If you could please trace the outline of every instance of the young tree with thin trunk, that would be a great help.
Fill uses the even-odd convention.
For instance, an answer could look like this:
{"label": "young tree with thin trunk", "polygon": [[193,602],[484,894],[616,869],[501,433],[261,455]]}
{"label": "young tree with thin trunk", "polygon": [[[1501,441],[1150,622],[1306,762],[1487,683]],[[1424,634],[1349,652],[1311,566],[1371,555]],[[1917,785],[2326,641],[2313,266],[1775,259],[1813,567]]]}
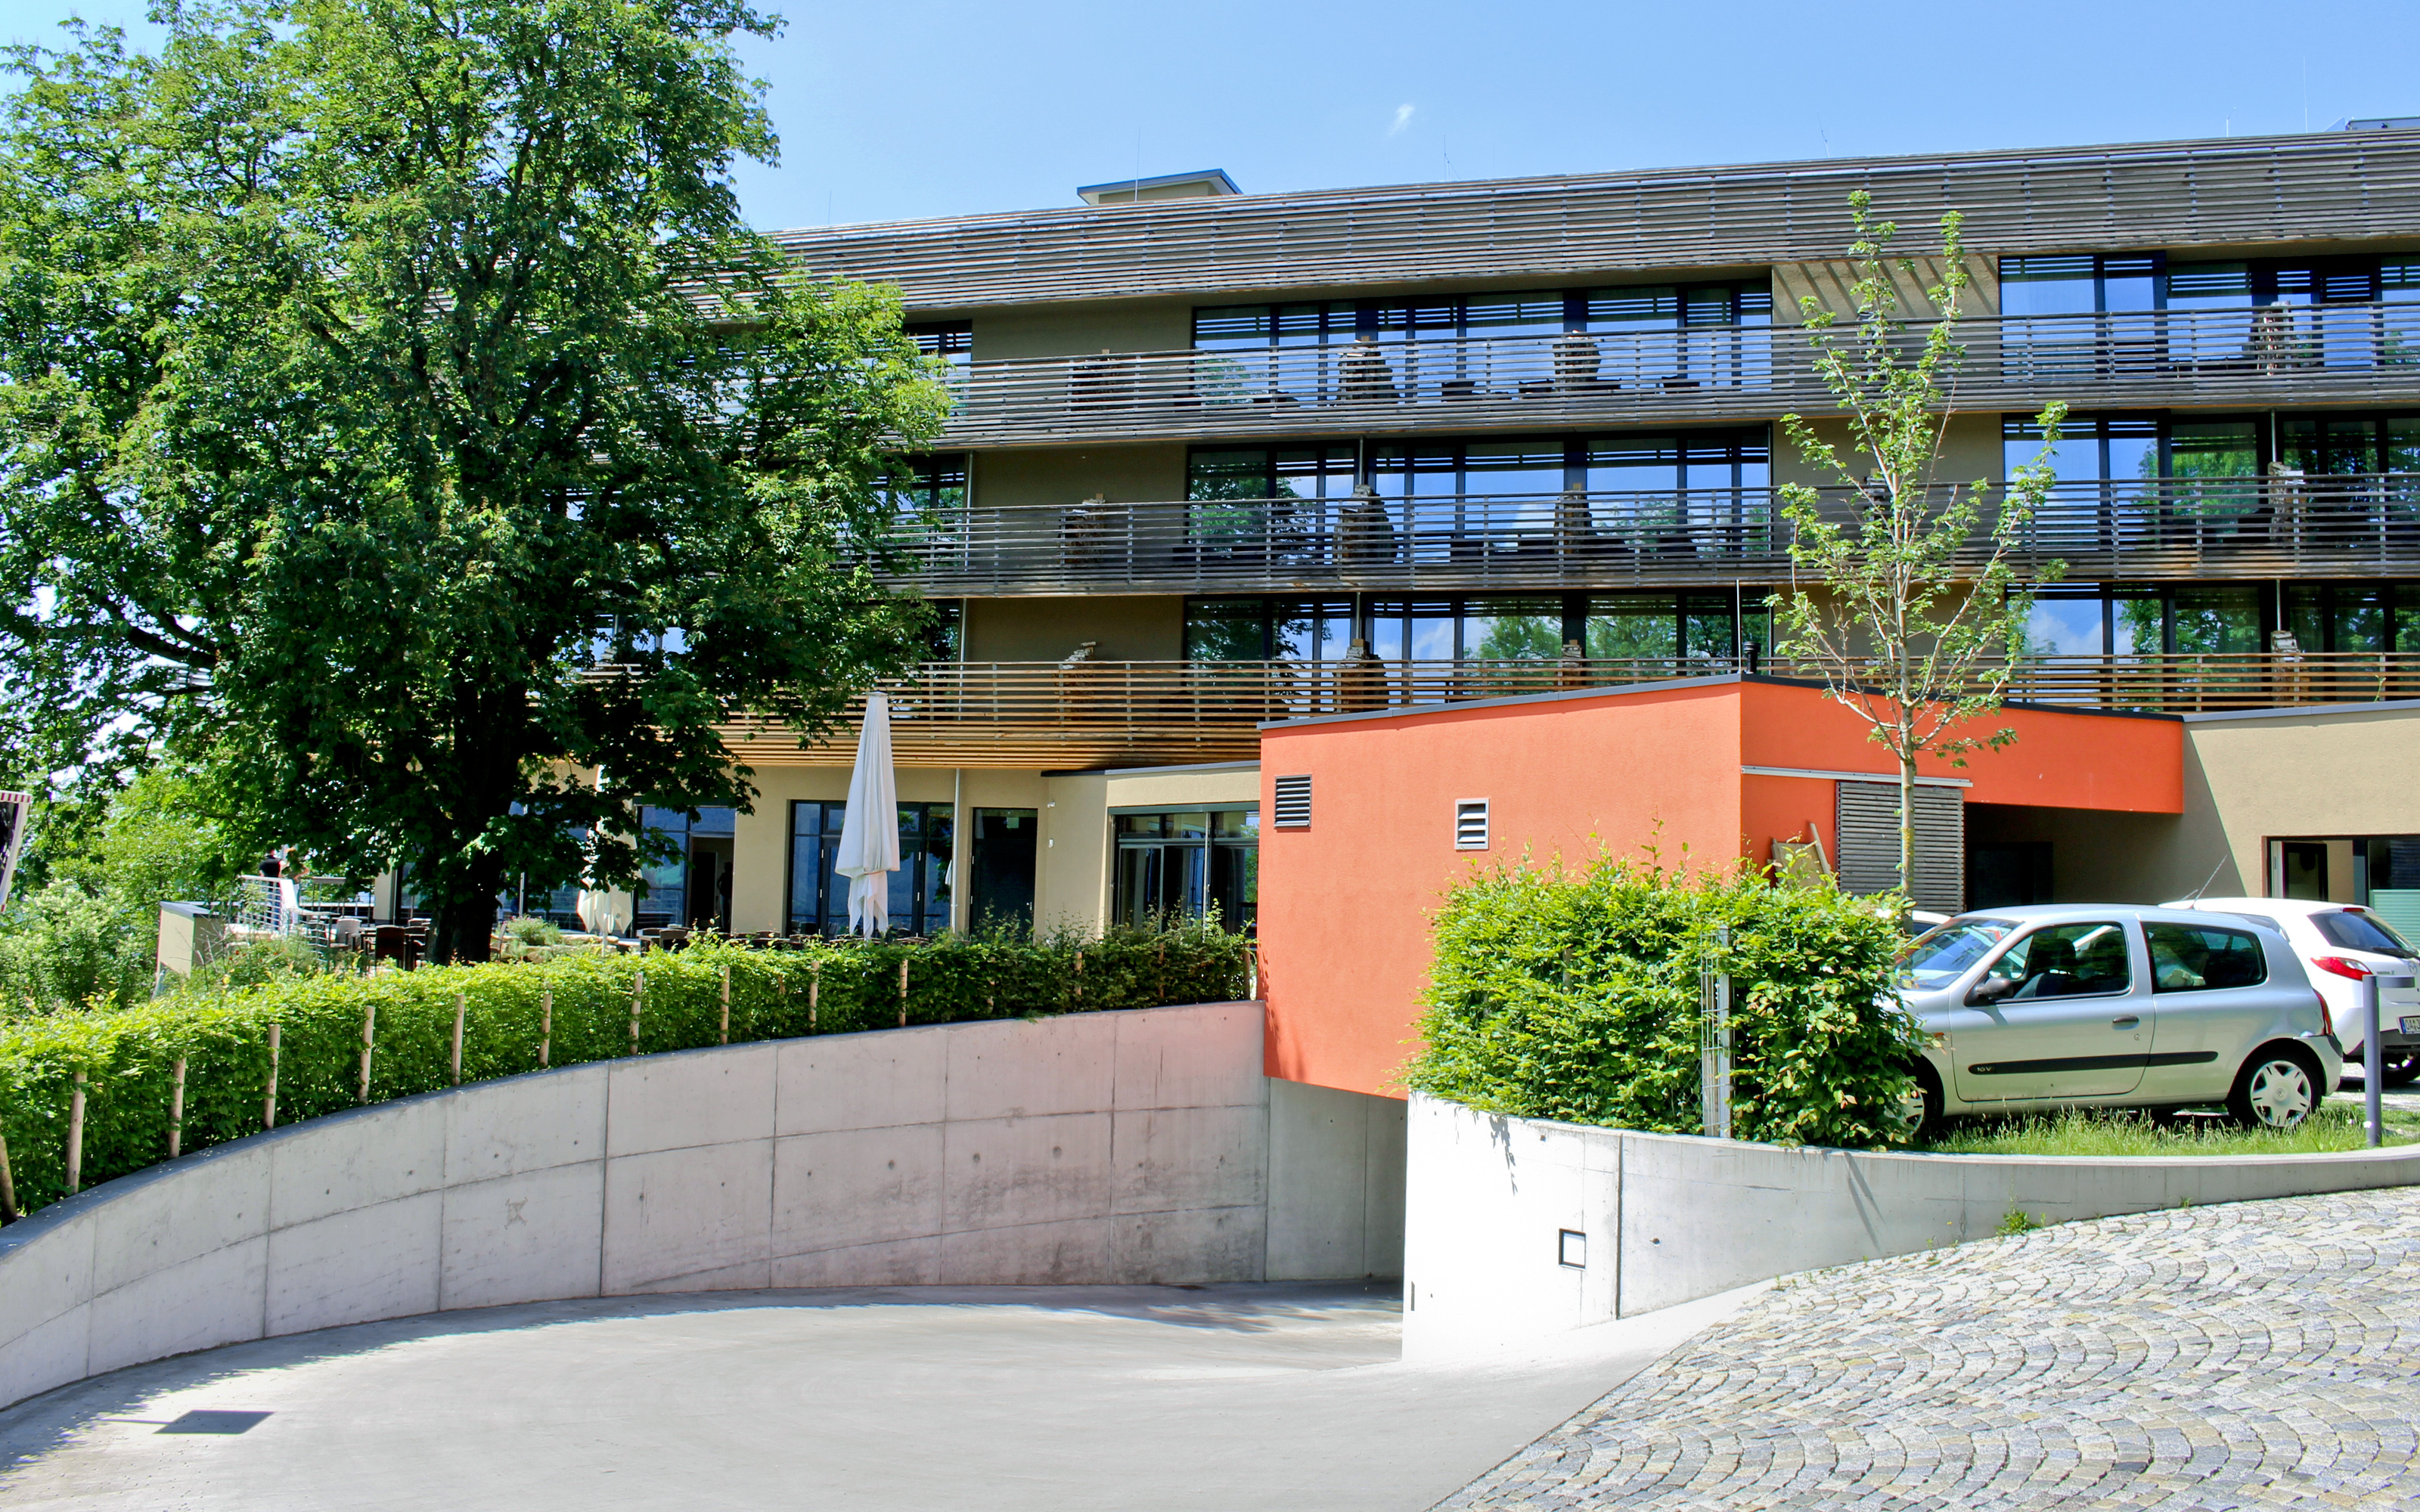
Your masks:
{"label": "young tree with thin trunk", "polygon": [[880,575],[896,562],[886,458],[938,431],[947,402],[886,291],[804,280],[741,219],[731,177],[737,159],[774,157],[771,128],[733,41],[775,28],[740,0],[239,0],[223,7],[163,0],[161,51],[138,54],[114,30],[75,26],[67,50],[9,49],[24,87],[0,106],[0,658],[6,688],[89,742],[127,726],[209,768],[256,816],[261,843],[292,842],[321,870],[365,876],[402,861],[437,918],[441,959],[484,958],[503,884],[635,879],[639,806],[747,805],[751,773],[729,761],[718,726],[743,712],[811,735],[835,727],[856,693],[918,660],[926,611]]}
{"label": "young tree with thin trunk", "polygon": [[[2012,469],[1993,506],[1990,481],[1944,482],[1941,462],[1963,351],[1956,330],[1968,283],[1958,212],[1941,218],[1943,276],[1924,290],[1934,318],[1919,327],[1900,318],[1891,269],[1918,278],[1915,261],[1890,255],[1895,224],[1872,220],[1868,193],[1852,194],[1854,334],[1836,334],[1837,315],[1810,297],[1800,301],[1817,370],[1847,418],[1848,446],[1827,442],[1798,414],[1784,416],[1782,425],[1808,471],[1830,486],[1831,498],[1806,483],[1782,486],[1783,513],[1792,529],[1791,589],[1770,600],[1779,618],[1778,655],[1818,671],[1830,699],[1855,713],[1900,770],[1900,887],[1914,887],[1915,794],[1919,758],[1930,754],[1962,767],[1972,751],[2011,744],[2013,730],[1972,733],[1973,723],[1998,709],[2024,640],[2033,596],[2012,563],[2055,475],[2048,459],[2067,407],[2054,402],[2038,416],[2047,440],[2032,462]],[[2054,561],[2040,568],[2039,581],[2056,580],[2065,565]]]}

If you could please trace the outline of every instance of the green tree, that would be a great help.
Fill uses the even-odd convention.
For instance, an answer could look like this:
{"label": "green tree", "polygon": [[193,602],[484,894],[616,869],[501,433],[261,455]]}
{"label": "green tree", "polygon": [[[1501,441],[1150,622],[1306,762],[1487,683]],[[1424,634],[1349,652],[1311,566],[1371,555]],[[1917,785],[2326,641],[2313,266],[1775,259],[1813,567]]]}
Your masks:
{"label": "green tree", "polygon": [[78,739],[126,726],[209,762],[271,841],[299,843],[320,870],[365,874],[403,860],[438,917],[442,957],[484,957],[502,881],[636,876],[635,806],[748,805],[751,773],[729,762],[717,728],[737,712],[807,734],[833,729],[854,692],[914,661],[925,611],[880,586],[892,539],[884,457],[936,434],[947,401],[883,290],[800,280],[739,218],[730,176],[737,157],[772,161],[776,141],[732,44],[774,23],[727,0],[244,0],[225,9],[163,2],[159,54],[131,53],[117,32],[74,26],[66,51],[13,50],[24,84],[0,127],[0,599],[15,606],[0,633],[11,694],[65,713]]}
{"label": "green tree", "polygon": [[[1774,597],[1779,655],[1815,666],[1830,698],[1854,713],[1900,767],[1900,876],[1903,890],[1914,878],[1914,792],[1919,756],[1930,753],[1962,766],[1968,752],[2014,741],[2012,729],[1974,736],[1960,730],[1999,707],[2031,613],[2032,596],[2011,562],[2055,475],[2049,462],[2067,407],[2054,402],[2038,416],[2047,440],[2034,462],[2012,468],[1983,533],[1990,481],[1943,482],[1940,464],[1963,349],[1955,331],[1968,282],[1958,212],[1941,218],[1943,279],[1924,290],[1934,318],[1917,331],[1900,318],[1891,271],[1917,275],[1914,260],[1890,255],[1894,224],[1871,220],[1869,195],[1850,195],[1858,278],[1850,285],[1857,322],[1852,340],[1835,334],[1836,315],[1810,297],[1800,301],[1817,370],[1846,415],[1850,442],[1844,453],[1794,413],[1781,423],[1808,470],[1836,489],[1832,503],[1805,483],[1782,486],[1783,513],[1792,527],[1791,588]],[[2063,576],[2064,564],[2053,561],[2040,571],[2045,582]],[[1965,562],[1980,544],[1980,564]]]}

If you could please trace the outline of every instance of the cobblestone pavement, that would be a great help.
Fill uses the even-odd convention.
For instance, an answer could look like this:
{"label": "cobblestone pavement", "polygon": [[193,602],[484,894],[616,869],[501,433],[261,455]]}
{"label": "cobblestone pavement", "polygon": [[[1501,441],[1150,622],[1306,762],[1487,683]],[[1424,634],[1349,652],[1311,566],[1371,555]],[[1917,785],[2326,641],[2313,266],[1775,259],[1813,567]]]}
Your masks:
{"label": "cobblestone pavement", "polygon": [[2420,1188],[2180,1210],[2055,1227],[2010,1239],[1792,1277],[1441,1504],[1450,1508],[1779,1508],[1884,1512],[1920,1508],[2420,1508]]}

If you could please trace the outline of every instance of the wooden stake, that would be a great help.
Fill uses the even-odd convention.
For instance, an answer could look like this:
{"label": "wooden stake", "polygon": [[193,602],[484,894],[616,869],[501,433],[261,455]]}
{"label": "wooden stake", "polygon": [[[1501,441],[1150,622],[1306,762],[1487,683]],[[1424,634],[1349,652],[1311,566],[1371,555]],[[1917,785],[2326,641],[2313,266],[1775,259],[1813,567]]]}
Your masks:
{"label": "wooden stake", "polygon": [[83,1155],[83,1140],[86,1096],[86,1072],[80,1070],[74,1073],[66,1157],[66,1182],[68,1194],[71,1196],[79,1191]]}
{"label": "wooden stake", "polygon": [[1078,1009],[1081,1008],[1083,993],[1084,952],[1079,949],[1075,954],[1075,975],[1074,995]]}
{"label": "wooden stake", "polygon": [[731,966],[726,963],[721,968],[721,997],[720,1042],[727,1045],[729,1041],[729,1026],[731,996]]}
{"label": "wooden stake", "polygon": [[4,1137],[0,1137],[0,1225],[14,1222],[18,1215],[12,1179]]}
{"label": "wooden stake", "polygon": [[908,960],[903,956],[899,968],[899,1011],[898,1024],[902,1028],[908,1026]]}
{"label": "wooden stake", "polygon": [[264,1102],[264,1130],[273,1130],[275,1126],[276,1100],[281,1041],[281,1026],[272,1022],[269,1033],[270,1069]]}
{"label": "wooden stake", "polygon": [[364,1022],[362,1031],[362,1047],[360,1055],[358,1101],[365,1104],[368,1101],[372,1072],[375,1008],[375,997],[365,995]]}
{"label": "wooden stake", "polygon": [[809,1027],[811,1035],[817,1032],[817,1024],[819,997],[820,967],[821,964],[819,960],[811,964]]}
{"label": "wooden stake", "polygon": [[539,1067],[544,1070],[549,1064],[551,1046],[551,1026],[552,1001],[551,982],[542,991],[541,1041],[538,1054]]}
{"label": "wooden stake", "polygon": [[461,1064],[467,1005],[465,992],[457,991],[457,1011],[453,1026],[450,1067],[452,1085],[458,1086],[461,1080]]}
{"label": "wooden stake", "polygon": [[644,969],[634,970],[634,982],[629,1026],[629,1039],[631,1054],[637,1055],[640,1038],[640,1026],[644,988]]}
{"label": "wooden stake", "polygon": [[170,1159],[178,1158],[180,1152],[181,1132],[187,1062],[186,1057],[180,1056],[173,1064],[172,1096],[168,1142],[168,1154]]}

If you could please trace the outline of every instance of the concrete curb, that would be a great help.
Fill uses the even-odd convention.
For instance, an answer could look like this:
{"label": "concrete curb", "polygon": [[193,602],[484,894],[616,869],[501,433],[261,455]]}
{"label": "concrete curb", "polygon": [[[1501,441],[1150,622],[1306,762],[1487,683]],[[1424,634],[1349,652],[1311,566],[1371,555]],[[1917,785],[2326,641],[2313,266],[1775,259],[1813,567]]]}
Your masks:
{"label": "concrete curb", "polygon": [[2420,1183],[2420,1146],[2306,1155],[2110,1159],[1868,1152],[1761,1145],[1497,1117],[1416,1094],[1409,1114],[1405,1271],[1405,1356],[1498,1347],[1673,1305],[1778,1275],[1958,1244],[1995,1234],[2012,1211],[2049,1223],[2171,1208]]}

